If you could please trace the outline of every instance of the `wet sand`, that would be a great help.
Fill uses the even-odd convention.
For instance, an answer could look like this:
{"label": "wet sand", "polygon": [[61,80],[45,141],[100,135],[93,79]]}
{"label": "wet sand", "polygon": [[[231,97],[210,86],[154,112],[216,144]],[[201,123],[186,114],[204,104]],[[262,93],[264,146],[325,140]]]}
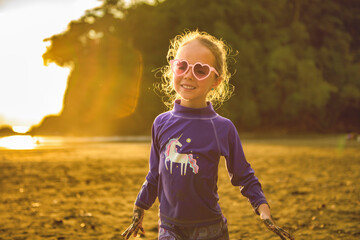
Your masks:
{"label": "wet sand", "polygon": [[[121,234],[131,221],[133,203],[148,170],[149,143],[85,143],[61,147],[32,150],[0,150],[0,239],[122,239]],[[360,186],[358,182],[360,178],[360,142],[347,142],[342,138],[332,136],[327,137],[280,139],[243,139],[245,153],[260,180],[271,207],[273,216],[277,223],[293,234],[296,239],[360,239]],[[238,188],[231,186],[223,158],[220,164],[219,183],[220,206],[228,220],[231,239],[280,239],[265,228],[247,201],[240,193]],[[157,239],[158,202],[145,214],[144,225],[146,236],[142,239]]]}

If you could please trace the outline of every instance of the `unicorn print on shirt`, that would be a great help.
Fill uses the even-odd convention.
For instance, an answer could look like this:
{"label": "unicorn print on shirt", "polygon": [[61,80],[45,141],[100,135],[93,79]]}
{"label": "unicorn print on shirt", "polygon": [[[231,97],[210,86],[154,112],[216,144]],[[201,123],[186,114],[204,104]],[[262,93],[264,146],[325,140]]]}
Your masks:
{"label": "unicorn print on shirt", "polygon": [[[181,175],[186,175],[187,165],[188,163],[192,169],[193,173],[197,174],[199,170],[199,168],[197,164],[196,163],[196,159],[193,158],[193,154],[185,154],[179,153],[177,152],[177,148],[176,146],[182,147],[182,145],[179,140],[180,139],[182,135],[181,134],[179,138],[174,138],[169,140],[168,144],[166,145],[165,156],[165,164],[167,171],[168,169],[169,171],[167,162],[170,162],[170,172],[172,175],[172,166],[173,162],[176,163],[180,163],[181,165]],[[189,142],[188,139],[187,142]]]}

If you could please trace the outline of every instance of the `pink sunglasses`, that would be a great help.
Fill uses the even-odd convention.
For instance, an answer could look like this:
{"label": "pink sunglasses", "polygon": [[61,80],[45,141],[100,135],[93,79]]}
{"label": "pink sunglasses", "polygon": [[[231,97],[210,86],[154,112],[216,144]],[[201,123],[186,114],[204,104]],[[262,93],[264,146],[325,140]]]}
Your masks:
{"label": "pink sunglasses", "polygon": [[205,64],[198,62],[194,64],[188,64],[190,63],[186,60],[174,59],[176,60],[170,60],[171,69],[176,76],[180,76],[185,75],[188,71],[191,66],[192,68],[192,72],[196,79],[198,80],[202,80],[208,77],[212,71],[218,76],[220,76],[219,75],[215,68],[212,67],[207,64]]}

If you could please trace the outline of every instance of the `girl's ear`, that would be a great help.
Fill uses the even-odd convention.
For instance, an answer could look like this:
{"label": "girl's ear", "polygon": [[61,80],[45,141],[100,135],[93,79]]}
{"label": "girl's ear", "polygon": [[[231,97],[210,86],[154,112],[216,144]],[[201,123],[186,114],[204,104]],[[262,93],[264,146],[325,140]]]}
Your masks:
{"label": "girl's ear", "polygon": [[212,88],[215,88],[221,83],[222,79],[221,77],[217,77],[214,82],[212,86]]}

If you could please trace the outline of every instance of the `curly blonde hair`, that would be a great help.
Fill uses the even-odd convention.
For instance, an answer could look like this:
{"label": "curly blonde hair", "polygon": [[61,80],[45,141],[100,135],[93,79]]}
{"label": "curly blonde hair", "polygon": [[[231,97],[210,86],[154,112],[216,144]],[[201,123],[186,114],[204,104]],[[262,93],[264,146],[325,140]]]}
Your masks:
{"label": "curly blonde hair", "polygon": [[178,51],[181,47],[192,41],[197,40],[211,51],[215,58],[215,64],[214,68],[218,71],[219,75],[222,79],[221,83],[213,90],[208,93],[206,100],[211,102],[215,108],[220,107],[224,102],[230,98],[233,92],[234,88],[229,82],[231,75],[228,69],[228,64],[227,60],[231,50],[221,39],[218,39],[207,33],[196,30],[194,31],[187,31],[171,40],[169,49],[167,55],[168,64],[160,69],[162,81],[156,87],[164,94],[163,101],[166,106],[170,109],[172,108],[175,100],[180,98],[180,97],[173,88],[172,80],[173,76],[170,65],[170,60],[175,59]]}

